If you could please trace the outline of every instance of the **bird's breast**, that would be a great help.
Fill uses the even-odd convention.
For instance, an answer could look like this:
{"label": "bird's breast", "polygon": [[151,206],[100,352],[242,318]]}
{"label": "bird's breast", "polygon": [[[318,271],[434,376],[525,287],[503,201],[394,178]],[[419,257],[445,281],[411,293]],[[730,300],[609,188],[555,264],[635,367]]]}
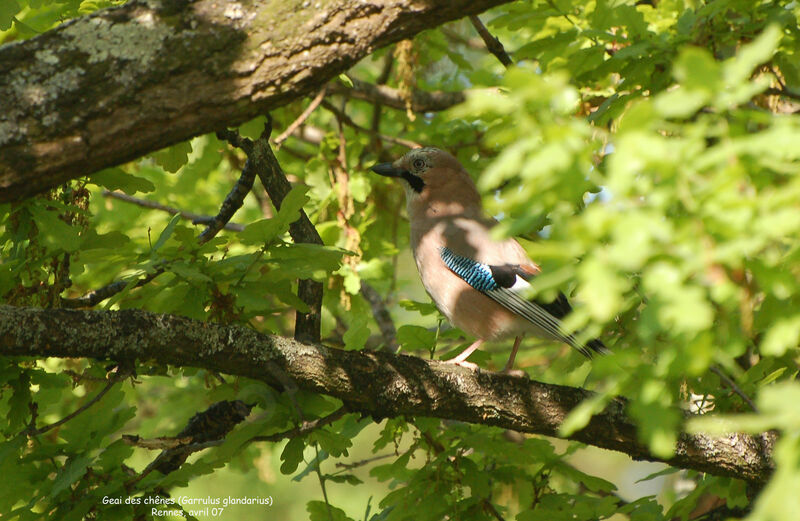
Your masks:
{"label": "bird's breast", "polygon": [[412,245],[417,266],[423,285],[439,309],[453,325],[472,335],[482,339],[491,340],[503,338],[524,332],[528,326],[526,322],[468,284],[446,266],[441,257],[440,248],[449,244],[447,240],[444,225],[433,227],[415,238],[412,229]]}

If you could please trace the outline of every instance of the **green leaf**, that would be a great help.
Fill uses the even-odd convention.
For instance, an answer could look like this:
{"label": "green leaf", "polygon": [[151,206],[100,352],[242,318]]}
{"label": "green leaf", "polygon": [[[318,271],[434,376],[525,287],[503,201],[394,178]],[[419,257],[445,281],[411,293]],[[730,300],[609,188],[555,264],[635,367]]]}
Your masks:
{"label": "green leaf", "polygon": [[325,478],[327,480],[338,483],[346,483],[352,485],[356,485],[363,484],[363,481],[356,476],[352,474],[339,474],[335,475],[326,475]]}
{"label": "green leaf", "polygon": [[92,462],[92,458],[85,456],[81,456],[76,458],[70,458],[64,466],[60,470],[54,481],[53,486],[50,492],[50,497],[54,497],[66,489],[84,475],[88,466]]}
{"label": "green leaf", "polygon": [[32,399],[30,389],[30,377],[28,371],[22,371],[16,379],[10,381],[9,384],[13,392],[9,400],[8,421],[8,426],[4,429],[7,434],[19,431],[24,427],[30,414],[30,409],[29,405]]}
{"label": "green leaf", "polygon": [[354,521],[347,516],[343,510],[328,504],[322,501],[312,500],[307,503],[306,508],[309,514],[309,521]]}
{"label": "green leaf", "polygon": [[117,190],[121,190],[128,195],[132,195],[138,192],[148,193],[155,190],[155,185],[149,180],[130,174],[119,168],[109,168],[93,174],[89,176],[89,182],[105,188],[112,191]]}
{"label": "green leaf", "polygon": [[431,302],[423,302],[408,300],[402,300],[397,303],[404,309],[411,311],[417,311],[420,315],[425,316],[437,313],[437,309],[435,305]]}
{"label": "green leaf", "polygon": [[29,209],[36,223],[38,231],[38,237],[50,250],[62,250],[68,252],[76,251],[80,245],[79,228],[72,226],[61,220],[57,211],[46,209],[38,205],[29,205]]}
{"label": "green leaf", "polygon": [[306,194],[308,187],[298,185],[293,187],[283,200],[280,209],[275,217],[268,219],[259,220],[247,226],[239,235],[239,239],[246,244],[258,245],[271,243],[274,239],[283,234],[288,230],[290,224],[297,220],[300,216],[299,212],[302,208],[309,200]]}
{"label": "green leaf", "polygon": [[168,172],[175,173],[188,162],[188,157],[192,150],[192,145],[190,141],[185,141],[161,150],[152,154],[152,156],[156,163]]}
{"label": "green leaf", "polygon": [[790,317],[775,318],[772,325],[769,329],[760,347],[760,351],[766,355],[777,356],[781,356],[790,348],[797,347],[800,340],[800,315],[794,315]]}
{"label": "green leaf", "polygon": [[673,474],[681,471],[681,469],[673,467],[667,467],[667,468],[654,472],[636,481],[635,483],[639,483],[648,481],[659,477]]}
{"label": "green leaf", "polygon": [[115,441],[101,451],[97,459],[97,465],[106,472],[111,472],[118,468],[122,462],[133,454],[134,448],[120,439]]}
{"label": "green leaf", "polygon": [[349,88],[353,88],[355,86],[354,85],[351,79],[344,73],[340,73],[342,74],[339,74],[338,78],[343,84]]}
{"label": "green leaf", "polygon": [[269,249],[269,262],[276,264],[282,274],[288,278],[312,279],[320,281],[326,281],[330,278],[330,274],[340,268],[342,256],[347,252],[337,248],[312,244],[300,243],[302,244],[282,244]]}
{"label": "green leaf", "polygon": [[630,406],[631,415],[637,421],[638,429],[638,434],[641,440],[647,443],[652,453],[662,458],[670,458],[674,453],[677,436],[677,430],[682,418],[681,414],[677,409],[659,401],[651,401],[647,402],[635,401]]}
{"label": "green leaf", "polygon": [[130,243],[130,238],[126,235],[118,231],[114,230],[104,234],[98,234],[94,229],[90,229],[85,232],[81,238],[80,249],[86,251],[97,249],[110,249],[117,250]]}
{"label": "green leaf", "polygon": [[706,90],[691,90],[681,87],[674,90],[661,93],[655,98],[654,107],[661,115],[667,118],[685,118],[691,116],[708,103],[711,98],[711,93]]}
{"label": "green leaf", "polygon": [[759,65],[766,62],[774,55],[775,51],[783,36],[780,27],[776,24],[772,24],[767,26],[757,38],[741,48],[733,59],[726,62],[723,69],[726,82],[729,85],[734,85],[748,80],[754,69]]}
{"label": "green leaf", "polygon": [[305,449],[305,440],[301,437],[297,437],[289,440],[289,441],[284,448],[280,458],[283,462],[281,465],[280,470],[282,474],[292,474],[303,460],[303,453]]}
{"label": "green leaf", "polygon": [[578,406],[571,410],[563,422],[559,427],[559,435],[565,437],[585,427],[594,415],[602,411],[608,403],[610,398],[603,394],[599,394],[581,402]]}
{"label": "green leaf", "polygon": [[397,341],[402,345],[404,349],[412,351],[423,350],[430,351],[435,343],[436,337],[436,333],[420,326],[412,325],[403,325],[398,328],[397,333]]}
{"label": "green leaf", "polygon": [[239,126],[238,131],[242,137],[246,137],[253,140],[258,139],[264,131],[266,122],[266,116],[259,116]]}
{"label": "green leaf", "polygon": [[310,442],[315,442],[319,443],[320,448],[329,454],[334,457],[347,456],[348,452],[347,450],[352,446],[352,442],[350,438],[341,434],[334,432],[330,429],[323,429],[314,430],[308,437]]}
{"label": "green leaf", "polygon": [[676,79],[688,89],[696,91],[704,91],[710,93],[714,93],[717,89],[721,88],[721,77],[720,66],[713,57],[710,52],[705,49],[694,47],[687,47],[681,51],[679,56],[675,63],[673,73]]}
{"label": "green leaf", "polygon": [[15,16],[21,9],[16,0],[5,0],[0,3],[0,31],[4,31],[10,29],[13,23],[13,20]]}
{"label": "green leaf", "polygon": [[159,236],[156,242],[153,246],[151,250],[151,254],[156,253],[166,242],[169,239],[178,223],[182,218],[178,213],[172,217]]}
{"label": "green leaf", "polygon": [[343,336],[346,350],[359,350],[363,348],[370,335],[370,331],[364,317],[359,317],[352,322]]}

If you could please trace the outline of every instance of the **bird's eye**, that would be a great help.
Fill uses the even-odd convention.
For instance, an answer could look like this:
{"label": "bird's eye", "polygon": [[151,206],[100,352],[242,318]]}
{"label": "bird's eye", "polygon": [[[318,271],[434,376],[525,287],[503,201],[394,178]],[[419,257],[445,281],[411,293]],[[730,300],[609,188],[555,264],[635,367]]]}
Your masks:
{"label": "bird's eye", "polygon": [[425,165],[425,161],[421,159],[417,159],[413,161],[412,165],[414,169],[418,171],[422,169]]}

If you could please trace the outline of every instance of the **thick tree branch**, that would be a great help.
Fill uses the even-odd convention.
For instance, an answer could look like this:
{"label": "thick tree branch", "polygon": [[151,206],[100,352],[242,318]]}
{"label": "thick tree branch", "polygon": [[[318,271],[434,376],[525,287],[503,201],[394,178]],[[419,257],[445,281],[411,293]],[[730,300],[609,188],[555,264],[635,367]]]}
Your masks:
{"label": "thick tree branch", "polygon": [[[555,436],[568,413],[593,393],[582,389],[541,383],[495,373],[477,372],[449,364],[408,356],[377,352],[342,351],[259,333],[246,328],[199,322],[180,317],[133,310],[114,312],[27,308],[0,306],[0,355],[43,357],[86,357],[119,361],[138,359],[179,366],[189,366],[253,378],[276,386],[273,367],[288,375],[299,388],[340,398],[349,410],[369,414],[376,418],[400,416],[427,416],[496,426],[522,432]],[[743,479],[758,485],[766,482],[773,469],[771,458],[774,439],[770,434],[755,436],[739,434],[716,436],[680,434],[673,458],[663,459],[655,456],[637,439],[635,426],[627,416],[624,401],[616,400],[593,418],[586,427],[567,438],[624,453],[635,459],[662,461],[674,466]]]}
{"label": "thick tree branch", "polygon": [[119,164],[186,139],[240,123],[313,92],[374,50],[461,17],[476,14],[509,0],[455,0],[447,2],[424,0],[328,0],[324,2],[289,0],[278,2],[221,2],[209,0],[163,2],[136,0],[70,21],[33,39],[0,47],[0,196],[0,202],[17,201],[82,175]]}

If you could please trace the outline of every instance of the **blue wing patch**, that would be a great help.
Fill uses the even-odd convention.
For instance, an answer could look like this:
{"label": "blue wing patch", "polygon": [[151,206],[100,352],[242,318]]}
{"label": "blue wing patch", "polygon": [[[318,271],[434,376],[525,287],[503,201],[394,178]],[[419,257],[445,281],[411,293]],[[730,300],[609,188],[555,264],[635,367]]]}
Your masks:
{"label": "blue wing patch", "polygon": [[514,265],[500,266],[491,266],[456,254],[447,247],[440,247],[440,255],[443,261],[448,268],[475,289],[481,292],[507,309],[525,318],[548,335],[553,338],[571,345],[588,358],[592,357],[591,351],[587,347],[601,353],[607,351],[601,342],[595,340],[589,342],[586,347],[577,342],[573,335],[563,332],[561,321],[542,305],[525,299],[510,288],[518,276],[525,279],[531,276],[523,271],[518,273],[519,267]]}
{"label": "blue wing patch", "polygon": [[480,263],[469,258],[457,255],[446,247],[440,247],[440,253],[441,257],[447,267],[474,288],[482,292],[496,289],[499,287],[492,275],[491,269],[488,265]]}

